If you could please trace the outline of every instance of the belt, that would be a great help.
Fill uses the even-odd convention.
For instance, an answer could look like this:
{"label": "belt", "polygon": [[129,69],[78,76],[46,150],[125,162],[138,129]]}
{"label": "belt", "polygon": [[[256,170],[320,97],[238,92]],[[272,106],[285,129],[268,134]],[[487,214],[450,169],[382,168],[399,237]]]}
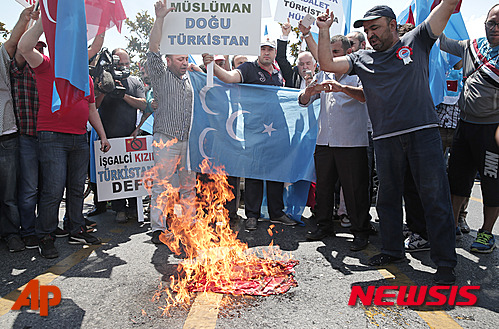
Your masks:
{"label": "belt", "polygon": [[0,142],[6,141],[14,138],[18,137],[19,133],[17,132],[9,134],[8,135],[4,135],[0,136]]}

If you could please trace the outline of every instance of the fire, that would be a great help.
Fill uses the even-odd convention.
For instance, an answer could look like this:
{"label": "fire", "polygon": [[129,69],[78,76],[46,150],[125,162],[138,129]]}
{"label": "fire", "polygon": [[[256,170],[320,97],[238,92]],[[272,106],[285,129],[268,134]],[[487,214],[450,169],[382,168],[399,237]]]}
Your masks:
{"label": "fire", "polygon": [[[195,292],[212,292],[236,295],[246,294],[259,295],[267,295],[287,292],[291,286],[297,285],[293,275],[293,267],[299,262],[290,260],[291,255],[283,253],[277,247],[271,246],[257,250],[249,250],[247,244],[237,239],[237,234],[230,228],[228,212],[224,205],[235,197],[231,192],[223,168],[210,168],[210,164],[206,159],[202,164],[201,173],[210,173],[207,182],[202,182],[198,179],[196,185],[197,196],[195,201],[180,200],[178,190],[166,179],[159,183],[166,189],[160,196],[157,201],[169,229],[160,235],[160,239],[173,252],[179,256],[184,250],[186,258],[178,265],[178,277],[170,276],[170,287],[161,287],[152,299],[159,300],[164,292],[166,296],[166,305],[163,309],[163,314],[168,316],[170,307],[190,305]],[[154,167],[148,176],[155,176]],[[272,226],[268,232],[272,236]]]}

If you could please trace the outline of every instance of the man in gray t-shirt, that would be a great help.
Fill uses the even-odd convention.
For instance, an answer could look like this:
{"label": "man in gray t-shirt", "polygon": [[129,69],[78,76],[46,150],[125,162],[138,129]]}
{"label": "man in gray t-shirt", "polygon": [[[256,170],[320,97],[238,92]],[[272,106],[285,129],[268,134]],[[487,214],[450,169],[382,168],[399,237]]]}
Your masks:
{"label": "man in gray t-shirt", "polygon": [[356,74],[361,79],[373,128],[373,135],[378,173],[380,183],[377,208],[380,219],[380,228],[382,239],[382,248],[381,253],[372,257],[368,263],[373,266],[381,266],[391,263],[405,260],[402,230],[402,197],[406,168],[410,169],[423,204],[425,216],[427,220],[432,260],[438,267],[434,280],[439,284],[453,284],[455,280],[454,268],[457,262],[455,250],[455,231],[448,185],[435,112],[429,88],[428,77],[428,59],[431,48],[438,37],[442,32],[459,0],[443,0],[431,13],[426,20],[412,31],[399,38],[397,31],[396,17],[391,8],[384,6],[376,6],[369,10],[362,19],[355,22],[354,27],[358,28],[363,26],[373,50],[362,50],[347,56],[333,58],[330,51],[329,29],[334,19],[333,15],[325,14],[318,17],[317,22],[319,29],[319,63],[322,70],[342,74]]}

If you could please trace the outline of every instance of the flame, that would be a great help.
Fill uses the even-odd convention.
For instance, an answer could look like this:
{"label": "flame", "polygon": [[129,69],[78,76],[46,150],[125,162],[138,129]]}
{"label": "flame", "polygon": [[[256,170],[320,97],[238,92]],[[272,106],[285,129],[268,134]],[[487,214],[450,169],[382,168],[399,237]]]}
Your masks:
{"label": "flame", "polygon": [[[208,291],[238,295],[252,291],[259,295],[265,295],[285,292],[291,286],[296,284],[292,268],[299,262],[290,260],[291,255],[283,253],[271,244],[268,248],[249,250],[247,244],[237,239],[237,234],[230,228],[228,212],[224,205],[234,198],[229,185],[223,168],[212,168],[208,160],[204,160],[200,166],[201,173],[209,173],[208,179],[196,180],[196,200],[180,199],[179,189],[172,186],[168,179],[157,179],[158,168],[152,168],[146,176],[152,178],[164,188],[164,192],[159,195],[156,206],[162,210],[162,220],[166,221],[168,229],[160,235],[160,241],[167,245],[171,251],[178,255],[185,251],[185,259],[178,265],[178,276],[171,276],[169,286],[164,288],[162,283],[152,299],[158,301],[165,295],[166,305],[160,308],[164,315],[169,315],[169,309],[175,306],[187,307],[192,302],[193,292],[204,292]],[[160,147],[168,147],[174,143],[156,143]],[[268,232],[272,236],[272,225]]]}

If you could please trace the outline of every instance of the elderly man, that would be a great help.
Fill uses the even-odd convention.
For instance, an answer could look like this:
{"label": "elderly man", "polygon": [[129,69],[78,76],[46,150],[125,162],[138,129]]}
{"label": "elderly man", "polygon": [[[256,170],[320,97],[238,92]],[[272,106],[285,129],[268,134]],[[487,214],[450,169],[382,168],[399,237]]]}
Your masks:
{"label": "elderly man", "polygon": [[473,40],[456,41],[448,38],[443,34],[440,38],[440,46],[442,50],[463,58],[463,71],[464,83],[458,104],[461,111],[459,120],[452,145],[449,166],[449,175],[455,223],[458,224],[459,211],[466,198],[470,196],[476,171],[480,172],[483,204],[484,223],[478,232],[476,240],[471,244],[471,252],[490,253],[495,247],[495,240],[492,231],[499,214],[499,180],[498,176],[499,160],[499,147],[494,139],[499,122],[499,113],[498,109],[499,97],[499,5],[495,4],[489,11],[485,23],[486,37]]}
{"label": "elderly man", "polygon": [[168,214],[162,212],[165,200],[160,196],[165,190],[164,185],[160,180],[169,180],[177,170],[180,187],[180,202],[184,204],[186,211],[193,211],[192,207],[195,197],[195,189],[196,173],[189,169],[187,161],[188,138],[191,126],[191,118],[193,107],[193,91],[187,71],[188,67],[188,55],[167,55],[165,65],[159,53],[159,48],[162,35],[162,28],[165,18],[174,8],[168,8],[165,1],[156,1],[155,6],[156,19],[150,34],[149,49],[147,55],[146,68],[151,80],[151,84],[159,107],[154,110],[155,116],[153,131],[155,167],[158,171],[152,189],[151,212],[150,217],[151,221],[152,237],[151,241],[156,244],[161,244],[159,237],[167,228],[166,221]]}
{"label": "elderly man", "polygon": [[[283,78],[280,71],[275,68],[273,63],[276,56],[276,47],[275,42],[267,40],[261,43],[261,50],[260,55],[256,61],[243,63],[236,69],[231,71],[227,71],[214,64],[214,75],[226,83],[240,83],[257,84],[279,86],[283,86]],[[251,231],[257,229],[257,223],[261,213],[261,207],[263,199],[263,180],[249,178],[245,178],[245,212],[247,218],[245,222],[245,229]],[[288,217],[283,211],[284,207],[283,196],[284,186],[284,182],[266,181],[267,185],[267,194],[269,214],[271,222],[287,225],[296,225],[297,223]],[[213,55],[203,54],[203,61],[206,66],[214,60]],[[270,111],[275,109],[268,109]]]}
{"label": "elderly man", "polygon": [[376,6],[365,13],[364,18],[355,22],[354,27],[363,27],[374,50],[370,51],[362,51],[339,57],[333,57],[330,50],[329,29],[335,17],[326,13],[318,17],[317,24],[319,28],[319,63],[322,69],[337,74],[357,74],[362,82],[373,127],[373,135],[380,186],[377,207],[377,211],[380,217],[380,227],[382,238],[382,252],[370,258],[368,264],[374,266],[382,266],[395,262],[405,261],[402,227],[402,196],[406,169],[410,168],[423,204],[431,248],[431,258],[438,268],[433,280],[438,284],[453,284],[455,280],[454,268],[457,262],[455,247],[455,233],[449,189],[436,117],[429,87],[428,76],[429,53],[437,38],[441,34],[459,0],[443,0],[431,13],[426,20],[412,31],[399,38],[397,31],[396,17],[392,9],[386,6]]}
{"label": "elderly man", "polygon": [[277,51],[276,60],[281,70],[282,75],[285,81],[285,87],[304,89],[314,76],[317,66],[316,60],[309,51],[298,53],[297,65],[293,68],[287,58],[287,45],[289,34],[291,30],[291,25],[288,18],[288,23],[282,24],[282,34],[281,38],[277,40]]}
{"label": "elderly man", "polygon": [[[305,106],[320,98],[321,102],[321,111],[319,117],[319,129],[314,157],[317,178],[316,193],[316,215],[318,227],[306,235],[309,240],[319,240],[334,234],[332,222],[333,197],[335,185],[339,179],[343,187],[347,209],[352,222],[351,231],[354,235],[354,240],[350,248],[353,252],[367,248],[370,229],[369,220],[368,172],[367,153],[368,140],[367,125],[368,115],[361,83],[357,76],[337,75],[320,71],[316,78],[319,85],[312,83],[300,93],[299,100],[300,105]],[[331,39],[332,52],[334,57],[343,56],[352,52],[350,41],[345,36],[337,35]]]}

